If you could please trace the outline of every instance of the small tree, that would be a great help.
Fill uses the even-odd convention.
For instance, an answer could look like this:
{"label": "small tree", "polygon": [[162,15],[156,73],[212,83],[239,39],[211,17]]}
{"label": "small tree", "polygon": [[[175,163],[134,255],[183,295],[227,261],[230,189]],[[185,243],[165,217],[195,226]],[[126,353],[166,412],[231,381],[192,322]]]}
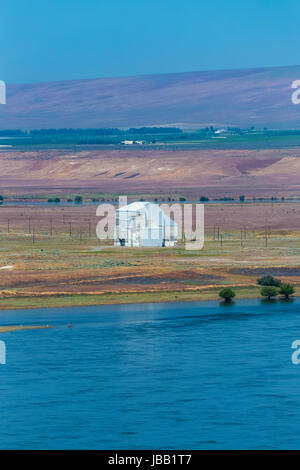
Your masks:
{"label": "small tree", "polygon": [[281,284],[279,291],[279,294],[284,295],[285,299],[288,299],[291,294],[292,296],[295,292],[295,288],[290,284]]}
{"label": "small tree", "polygon": [[261,290],[261,295],[268,298],[269,302],[273,296],[274,297],[278,295],[278,291],[277,291],[276,287],[272,286],[263,286]]}
{"label": "small tree", "polygon": [[81,204],[82,202],[82,197],[80,196],[75,196],[74,202],[77,204]]}
{"label": "small tree", "polygon": [[260,285],[265,286],[269,286],[280,287],[281,285],[281,281],[278,279],[270,275],[267,275],[257,279],[257,283]]}
{"label": "small tree", "polygon": [[234,298],[236,295],[232,288],[227,287],[225,288],[224,288],[219,292],[219,296],[224,299],[226,303],[230,303],[233,297]]}

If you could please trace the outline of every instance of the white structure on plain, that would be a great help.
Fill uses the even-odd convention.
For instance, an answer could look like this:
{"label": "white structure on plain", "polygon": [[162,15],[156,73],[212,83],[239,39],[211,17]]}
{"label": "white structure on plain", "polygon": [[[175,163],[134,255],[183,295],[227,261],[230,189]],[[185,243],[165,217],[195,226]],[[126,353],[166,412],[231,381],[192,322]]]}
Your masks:
{"label": "white structure on plain", "polygon": [[114,242],[115,246],[141,247],[171,247],[177,245],[178,233],[178,229],[177,225],[170,217],[166,215],[158,205],[150,202],[134,202],[116,210],[116,220],[114,238]]}

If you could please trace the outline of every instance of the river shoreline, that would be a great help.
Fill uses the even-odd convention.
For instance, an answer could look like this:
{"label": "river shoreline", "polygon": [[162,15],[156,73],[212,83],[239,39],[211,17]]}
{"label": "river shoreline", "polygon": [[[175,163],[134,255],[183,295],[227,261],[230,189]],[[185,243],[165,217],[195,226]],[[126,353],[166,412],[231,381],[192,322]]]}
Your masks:
{"label": "river shoreline", "polygon": [[[56,295],[50,296],[20,297],[8,297],[0,299],[0,311],[9,310],[44,308],[85,307],[91,306],[139,304],[151,303],[192,302],[202,302],[210,300],[218,300],[222,302],[218,295],[221,288],[217,288],[205,289],[189,291],[167,291],[132,293],[123,293],[117,294],[113,293],[95,294],[87,295],[89,294],[68,295],[60,296]],[[256,286],[248,286],[240,287],[230,286],[235,290],[236,294],[234,301],[236,302],[240,299],[263,299],[260,294],[260,287]],[[300,296],[300,288],[296,287],[295,296]],[[285,300],[279,296],[274,300]]]}

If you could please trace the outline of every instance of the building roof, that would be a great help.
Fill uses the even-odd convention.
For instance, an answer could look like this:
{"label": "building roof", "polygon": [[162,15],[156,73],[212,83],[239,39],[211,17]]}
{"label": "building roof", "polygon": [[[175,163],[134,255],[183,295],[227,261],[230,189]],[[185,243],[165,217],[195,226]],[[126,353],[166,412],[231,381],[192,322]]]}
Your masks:
{"label": "building roof", "polygon": [[134,212],[139,211],[144,208],[148,205],[152,203],[148,202],[145,202],[139,201],[141,202],[134,202],[122,207],[116,210],[121,211],[130,211]]}
{"label": "building roof", "polygon": [[146,208],[151,208],[149,207],[153,206],[163,213],[164,218],[168,223],[169,225],[173,226],[177,225],[175,221],[166,214],[165,213],[157,204],[150,202],[144,201],[140,201],[138,202],[134,202],[122,207],[118,209],[117,208],[117,212],[138,212]]}

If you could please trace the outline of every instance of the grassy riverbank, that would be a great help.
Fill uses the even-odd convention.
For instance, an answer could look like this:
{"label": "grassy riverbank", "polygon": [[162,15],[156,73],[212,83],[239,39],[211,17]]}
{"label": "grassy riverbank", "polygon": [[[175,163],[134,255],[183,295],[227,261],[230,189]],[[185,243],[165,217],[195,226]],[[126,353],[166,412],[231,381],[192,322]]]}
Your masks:
{"label": "grassy riverbank", "polygon": [[[19,297],[0,299],[0,310],[11,309],[44,308],[73,307],[102,305],[127,304],[136,304],[164,302],[202,301],[213,300],[221,300],[218,295],[220,288],[208,288],[189,291],[145,292],[141,293],[122,293],[118,294],[108,293],[96,295],[92,294],[54,296],[28,297]],[[237,303],[239,299],[254,298],[260,298],[260,288],[256,286],[248,286],[246,287],[235,287],[236,297],[234,300]],[[300,287],[296,287],[295,295],[300,297]]]}

